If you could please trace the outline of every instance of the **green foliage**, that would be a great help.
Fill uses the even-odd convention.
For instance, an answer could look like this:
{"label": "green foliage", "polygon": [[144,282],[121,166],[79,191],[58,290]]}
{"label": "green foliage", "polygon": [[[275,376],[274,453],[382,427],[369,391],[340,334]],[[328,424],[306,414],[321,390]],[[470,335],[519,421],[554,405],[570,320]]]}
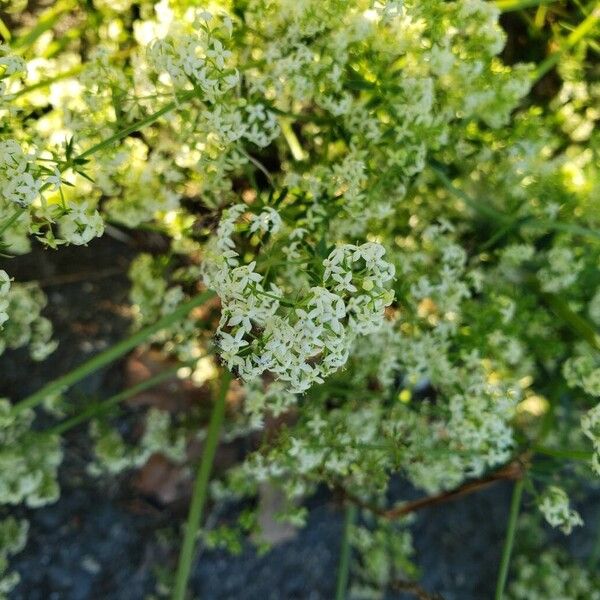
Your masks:
{"label": "green foliage", "polygon": [[17,415],[12,415],[10,401],[0,398],[0,503],[14,505],[24,503],[30,507],[39,507],[55,501],[59,495],[59,489],[57,481],[57,471],[62,459],[61,440],[56,436],[45,436],[30,430],[34,415],[33,411],[24,411]]}
{"label": "green foliage", "polygon": [[[564,477],[563,460],[579,460],[578,477],[595,478],[599,468],[600,320],[599,71],[587,54],[596,51],[597,4],[463,0],[227,0],[211,3],[210,12],[184,0],[119,2],[59,3],[45,12],[31,30],[9,32],[12,43],[0,47],[0,247],[4,254],[26,254],[36,242],[51,248],[92,243],[108,226],[149,231],[161,241],[161,252],[139,254],[131,266],[131,301],[137,334],[12,408],[7,400],[0,403],[0,503],[39,505],[57,498],[56,471],[61,457],[59,437],[32,433],[33,408],[140,343],[151,342],[189,365],[183,374],[200,387],[226,367],[239,379],[224,428],[228,440],[242,435],[258,441],[246,457],[210,486],[214,499],[253,499],[264,482],[282,489],[286,500],[282,518],[299,525],[306,519],[300,500],[320,485],[348,492],[366,506],[384,510],[391,479],[400,475],[428,495],[442,493],[519,461],[526,471],[527,487],[550,524],[568,532],[582,521],[567,499],[578,480]],[[94,473],[112,474],[143,465],[155,451],[182,463],[188,441],[203,425],[199,410],[177,418],[150,408],[143,434],[130,441],[106,421],[93,422]],[[354,530],[355,594],[374,597],[397,575],[415,577],[406,527],[368,519]],[[36,285],[16,282],[0,270],[0,350],[29,346],[32,357],[41,361],[55,349],[49,322],[41,314],[47,299]],[[256,522],[246,514],[239,525],[204,533],[208,543],[237,549]],[[196,318],[199,285],[215,290],[220,299],[220,322]],[[518,10],[530,37],[523,48],[500,27],[500,10]],[[539,588],[535,573],[520,564],[513,596]],[[189,530],[177,592],[183,594],[196,538]],[[195,528],[202,513],[210,464],[204,463],[192,520]],[[571,573],[560,555],[548,552],[539,565]],[[59,36],[58,22],[68,13],[70,32]],[[511,52],[537,64],[509,60]],[[558,579],[546,593],[561,593]],[[556,76],[537,81],[556,66]],[[544,56],[546,44],[558,50]]]}

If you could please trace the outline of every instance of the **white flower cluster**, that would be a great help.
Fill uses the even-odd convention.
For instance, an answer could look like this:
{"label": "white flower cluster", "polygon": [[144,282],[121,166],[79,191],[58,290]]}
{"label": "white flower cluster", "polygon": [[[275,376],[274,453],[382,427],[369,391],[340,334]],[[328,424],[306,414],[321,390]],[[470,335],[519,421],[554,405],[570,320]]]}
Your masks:
{"label": "white flower cluster", "polygon": [[[427,247],[430,254],[429,261],[436,261],[436,269],[420,277],[410,288],[411,295],[419,305],[420,312],[430,325],[434,325],[439,330],[453,330],[459,325],[458,317],[461,303],[472,295],[470,287],[465,279],[466,253],[462,247],[447,240],[447,236],[441,233],[447,233],[448,224],[429,226],[423,233],[423,238],[427,243],[433,240],[433,247]],[[439,258],[434,258],[439,251]]]}
{"label": "white flower cluster", "polygon": [[[448,381],[439,383],[444,377],[443,367],[439,372],[436,365],[442,365],[437,353],[430,353],[431,359],[434,364],[433,379],[422,379],[417,389],[425,383],[431,383],[439,396],[437,405],[422,400],[417,407],[412,402],[406,405],[399,403],[388,420],[383,423],[384,432],[404,453],[403,468],[412,483],[432,494],[457,486],[467,477],[479,477],[487,470],[507,462],[511,458],[515,445],[514,433],[511,423],[519,397],[518,393],[505,384],[493,384],[481,364],[481,358],[473,357],[465,362],[464,368],[455,371],[451,364],[446,362]],[[412,352],[414,343],[404,338],[402,346],[406,351]],[[441,349],[440,353],[443,357],[446,353]]]}
{"label": "white flower cluster", "polygon": [[31,172],[34,165],[31,157],[26,155],[17,141],[13,139],[0,141],[0,187],[2,195],[6,201],[23,208],[28,206],[37,198],[45,179],[35,177]]}
{"label": "white flower cluster", "polygon": [[180,208],[180,195],[174,187],[183,180],[183,175],[172,160],[168,159],[159,151],[150,152],[144,141],[137,139],[129,139],[124,144],[124,148],[114,154],[98,157],[93,174],[99,189],[110,198],[103,204],[103,209],[110,219],[123,224],[130,228],[135,228],[143,223],[152,221],[158,215],[176,215]]}
{"label": "white flower cluster", "polygon": [[137,326],[155,321],[159,318],[161,308],[167,289],[167,285],[162,275],[159,263],[149,254],[141,253],[132,261],[129,271],[129,277],[132,283],[130,298],[135,307],[134,317]]}
{"label": "white flower cluster", "polygon": [[31,357],[38,361],[43,360],[57,348],[57,341],[52,339],[53,330],[51,322],[41,315],[41,310],[45,307],[47,300],[42,290],[35,284],[14,284],[9,287],[9,281],[4,271],[0,271],[0,321],[3,321],[3,325],[0,329],[0,355],[8,348],[13,349],[28,346]]}
{"label": "white flower cluster", "polygon": [[471,385],[464,395],[456,395],[450,399],[450,407],[451,416],[447,423],[451,445],[457,449],[465,451],[464,466],[467,476],[481,476],[487,468],[506,463],[511,457],[515,444],[514,433],[509,421],[513,418],[518,396],[489,383],[483,383],[479,386]]}
{"label": "white flower cluster", "polygon": [[578,512],[570,508],[568,496],[564,490],[556,486],[549,486],[542,495],[538,503],[539,508],[548,523],[553,527],[558,527],[564,534],[569,535],[572,531],[573,527],[583,525],[583,521]]}
{"label": "white flower cluster", "polygon": [[21,75],[25,73],[27,68],[25,60],[20,56],[14,54],[9,46],[5,44],[0,44],[0,109],[6,109],[10,112],[12,108],[10,104],[4,105],[11,100],[11,94],[7,93],[9,89],[9,83],[6,79],[15,75]]}
{"label": "white flower cluster", "polygon": [[572,249],[567,247],[553,247],[547,254],[547,265],[538,271],[538,276],[542,289],[547,292],[555,293],[565,289],[575,282],[584,265],[582,259],[577,259]]}
{"label": "white flower cluster", "polygon": [[551,548],[536,552],[532,556],[528,553],[516,557],[514,569],[515,573],[507,592],[507,600],[600,600],[600,581],[596,572],[584,568],[563,551],[556,548]]}
{"label": "white flower cluster", "polygon": [[400,576],[408,578],[414,567],[412,560],[415,554],[412,533],[409,526],[412,521],[409,516],[398,521],[390,521],[383,518],[378,518],[375,523],[375,527],[360,525],[354,525],[350,531],[350,539],[353,552],[357,559],[353,565],[353,576],[348,596],[353,600],[374,600],[383,598],[381,590],[392,585]]}
{"label": "white flower cluster", "polygon": [[160,453],[175,462],[180,462],[186,457],[186,438],[184,433],[171,427],[171,417],[168,412],[154,408],[147,412],[144,432],[138,444],[129,446],[115,429],[106,427],[95,421],[91,424],[91,434],[94,439],[95,462],[88,466],[88,470],[92,475],[111,474],[117,474],[127,469],[140,467],[145,464],[153,454]]}
{"label": "white flower cluster", "polygon": [[57,481],[57,470],[62,460],[62,454],[59,437],[42,435],[30,430],[35,414],[30,410],[23,411],[19,414],[13,416],[11,403],[6,399],[0,399],[0,504],[16,505],[24,502],[30,507],[38,507],[55,501],[59,495],[59,489]]}
{"label": "white flower cluster", "polygon": [[230,67],[232,52],[224,46],[222,40],[231,36],[232,22],[226,15],[221,20],[210,13],[202,10],[195,19],[193,31],[175,31],[164,38],[155,41],[148,47],[148,58],[158,73],[167,73],[173,86],[178,89],[189,89],[191,84],[200,88],[207,98],[213,101],[227,92],[237,85],[239,78],[237,70]]}
{"label": "white flower cluster", "polygon": [[244,389],[245,393],[244,400],[244,411],[249,418],[249,424],[252,429],[259,429],[263,428],[265,415],[269,414],[276,418],[280,416],[292,406],[296,403],[296,396],[289,391],[283,383],[279,382],[273,382],[265,389],[261,382],[254,380],[247,383]]}
{"label": "white flower cluster", "polygon": [[[26,236],[28,229],[43,242],[53,247],[58,244],[51,226],[54,222],[58,224],[60,241],[77,245],[86,244],[94,238],[102,235],[104,228],[103,220],[98,211],[87,201],[66,204],[62,187],[62,177],[56,166],[51,168],[38,161],[37,151],[27,154],[15,139],[0,140],[0,214],[11,217],[15,209],[22,209],[26,216],[19,215],[19,220],[26,226],[22,233]],[[19,240],[20,232],[12,239],[10,230],[2,236],[9,249],[16,252],[22,251],[23,242]],[[46,234],[42,234],[43,229],[42,224],[46,225]]]}
{"label": "white flower cluster", "polygon": [[67,212],[57,219],[62,239],[71,244],[78,245],[84,245],[90,242],[93,238],[102,236],[104,229],[104,222],[98,211],[85,202],[78,204],[72,204],[68,207]]}
{"label": "white flower cluster", "polygon": [[581,427],[583,432],[592,442],[594,449],[594,454],[592,458],[592,468],[600,477],[600,403],[584,414],[581,420]]}
{"label": "white flower cluster", "polygon": [[565,361],[562,371],[567,383],[571,387],[580,387],[588,394],[594,397],[600,397],[600,367],[595,356],[587,352],[585,353],[579,353]]}
{"label": "white flower cluster", "polygon": [[0,77],[5,77],[20,73],[24,73],[26,70],[26,63],[23,58],[13,53],[10,47],[4,44],[0,44]]}
{"label": "white flower cluster", "polygon": [[[367,243],[360,246],[344,245],[334,249],[323,262],[322,285],[299,291],[299,299],[285,298],[283,290],[273,283],[265,290],[263,275],[255,271],[256,261],[241,266],[233,237],[236,222],[247,210],[246,205],[237,205],[225,211],[218,229],[213,257],[207,256],[205,262],[205,284],[217,292],[222,302],[222,315],[218,332],[218,342],[222,356],[230,369],[236,369],[242,378],[251,380],[271,371],[281,380],[289,383],[292,391],[302,393],[344,365],[355,337],[375,331],[383,321],[384,309],[393,301],[393,295],[383,287],[394,275],[394,266],[384,260],[385,249],[377,243]],[[275,234],[282,226],[281,218],[271,207],[250,218],[250,231]]]}

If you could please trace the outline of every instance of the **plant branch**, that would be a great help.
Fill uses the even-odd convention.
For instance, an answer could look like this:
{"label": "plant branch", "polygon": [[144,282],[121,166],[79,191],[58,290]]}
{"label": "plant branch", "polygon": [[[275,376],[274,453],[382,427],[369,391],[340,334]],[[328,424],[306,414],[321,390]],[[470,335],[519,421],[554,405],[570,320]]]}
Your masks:
{"label": "plant branch", "polygon": [[340,556],[337,579],[336,592],[335,600],[345,600],[347,594],[347,590],[349,578],[349,570],[351,550],[350,541],[350,533],[357,516],[357,505],[351,502],[346,508],[342,541],[341,545]]}
{"label": "plant branch", "polygon": [[528,8],[551,4],[559,0],[496,0],[494,3],[501,12],[508,12],[522,10]]}
{"label": "plant branch", "polygon": [[592,31],[600,19],[600,2],[597,2],[591,12],[570,34],[558,50],[547,57],[535,70],[532,75],[533,82],[537,81],[551,70],[559,61],[563,54],[575,46],[579,42],[584,39],[586,35]]}
{"label": "plant branch", "polygon": [[171,367],[160,372],[154,376],[147,379],[120,392],[101,402],[89,406],[78,414],[61,422],[41,433],[45,435],[60,435],[82,423],[96,416],[104,413],[126,400],[146,390],[156,386],[176,376],[177,372],[182,368],[194,365],[199,359],[194,360]]}
{"label": "plant branch", "polygon": [[90,156],[123,139],[131,134],[140,130],[156,121],[161,117],[178,107],[181,103],[189,100],[197,94],[197,90],[189,90],[181,94],[177,99],[170,102],[157,111],[119,131],[84,151],[76,157],[72,159],[73,164],[86,159]]}
{"label": "plant branch", "polygon": [[207,495],[209,480],[218,442],[219,434],[225,411],[226,397],[231,381],[231,374],[224,368],[221,378],[220,389],[213,407],[204,449],[194,486],[193,494],[184,533],[184,539],[180,554],[174,589],[172,597],[173,600],[184,600],[195,551],[197,533],[201,523],[203,511]]}
{"label": "plant branch", "polygon": [[509,516],[509,520],[506,535],[496,589],[495,596],[495,600],[501,600],[504,596],[504,589],[506,584],[514,541],[518,517],[525,480],[520,478],[515,484],[513,491]]}
{"label": "plant branch", "polygon": [[193,309],[209,300],[215,295],[213,291],[207,290],[197,295],[187,302],[181,305],[171,313],[163,317],[153,324],[140,330],[128,338],[117,343],[101,353],[93,357],[68,373],[50,382],[39,390],[12,407],[12,415],[16,414],[26,409],[32,408],[43,402],[46,398],[56,393],[60,393],[85,378],[92,373],[119,358],[158,332],[172,325],[182,319]]}
{"label": "plant branch", "polygon": [[529,453],[524,455],[486,476],[476,480],[468,482],[452,490],[435,495],[425,497],[412,501],[407,502],[399,506],[389,509],[383,509],[365,502],[345,489],[341,489],[343,495],[356,504],[382,517],[389,519],[396,519],[416,511],[447,502],[483,489],[499,481],[512,480],[520,480],[524,475],[529,458]]}
{"label": "plant branch", "polygon": [[392,582],[389,587],[393,590],[404,592],[413,595],[419,600],[444,600],[441,595],[436,593],[430,594],[421,586],[417,582],[398,579]]}

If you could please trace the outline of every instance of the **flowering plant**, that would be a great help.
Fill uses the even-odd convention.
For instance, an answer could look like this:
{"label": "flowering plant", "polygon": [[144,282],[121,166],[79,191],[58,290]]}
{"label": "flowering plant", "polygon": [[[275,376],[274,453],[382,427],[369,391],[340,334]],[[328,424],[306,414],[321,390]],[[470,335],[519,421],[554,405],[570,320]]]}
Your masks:
{"label": "flowering plant", "polygon": [[[140,252],[130,265],[134,335],[19,402],[0,402],[0,504],[37,506],[57,499],[62,433],[90,417],[95,456],[89,472],[102,477],[144,464],[155,451],[180,464],[203,423],[151,409],[138,444],[131,447],[94,406],[72,415],[67,388],[142,343],[152,343],[177,362],[176,373],[201,387],[219,379],[174,588],[174,598],[183,598],[205,498],[240,500],[258,495],[265,484],[281,490],[283,517],[296,525],[305,521],[301,500],[322,484],[337,492],[348,507],[344,548],[355,547],[354,597],[376,597],[401,574],[415,577],[408,521],[389,522],[417,509],[410,503],[387,507],[389,483],[402,477],[434,502],[499,479],[517,480],[496,598],[504,593],[520,495],[525,487],[550,525],[568,533],[583,522],[564,491],[577,483],[560,475],[565,461],[576,464],[580,483],[600,473],[600,344],[600,314],[597,103],[600,90],[586,63],[586,40],[600,17],[598,5],[587,8],[556,51],[541,61],[504,61],[506,34],[500,24],[501,10],[533,9],[544,24],[546,2],[507,0],[219,0],[201,8],[183,0],[96,2],[92,11],[63,0],[35,28],[13,35],[1,20],[0,64],[0,245],[7,256],[29,253],[33,246],[91,245],[106,232],[152,231],[162,239],[164,252]],[[33,360],[51,360],[58,346],[43,310],[47,300],[39,285],[13,277],[8,259],[0,272],[0,352],[27,347]],[[252,435],[261,440],[244,459],[207,485],[228,395],[238,402],[222,426],[229,439]],[[257,519],[242,519],[233,533],[204,532],[205,543],[219,544],[256,527]],[[22,547],[25,527],[6,520],[7,541],[0,560]],[[557,63],[561,82],[548,101],[533,88]],[[30,429],[40,404],[60,421],[43,435]],[[59,38],[60,16],[68,14],[83,35]],[[338,599],[346,595],[348,560],[341,560]],[[217,295],[219,315],[194,310]],[[517,598],[531,577],[523,569],[511,593]],[[269,428],[271,418],[285,417],[285,426]],[[540,564],[560,560],[549,553]]]}

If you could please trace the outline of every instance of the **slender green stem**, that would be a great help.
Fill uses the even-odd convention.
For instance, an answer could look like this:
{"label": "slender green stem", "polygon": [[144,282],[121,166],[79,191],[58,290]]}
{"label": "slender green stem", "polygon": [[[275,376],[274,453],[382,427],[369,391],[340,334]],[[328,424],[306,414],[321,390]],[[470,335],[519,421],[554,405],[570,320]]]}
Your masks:
{"label": "slender green stem", "polygon": [[516,11],[528,8],[535,7],[543,5],[551,4],[559,0],[497,0],[493,3],[495,3],[496,7],[502,12]]}
{"label": "slender green stem", "polygon": [[1,35],[5,43],[6,42],[10,42],[12,37],[10,30],[9,30],[4,21],[0,18],[0,37]]}
{"label": "slender green stem", "polygon": [[555,449],[542,446],[536,446],[532,449],[537,453],[553,457],[574,460],[589,460],[593,458],[593,452],[583,450],[565,449],[561,448]]}
{"label": "slender green stem", "polygon": [[103,401],[88,407],[80,413],[59,423],[52,427],[43,431],[43,434],[50,435],[60,435],[82,423],[96,416],[106,412],[120,403],[148,389],[156,386],[174,377],[181,367],[189,366],[198,362],[196,360],[186,363],[182,363],[168,369],[164,370],[152,377],[145,380],[118,393]]}
{"label": "slender green stem", "polygon": [[35,25],[29,30],[18,37],[14,38],[11,45],[14,50],[22,53],[34,44],[43,33],[53,28],[61,17],[67,12],[74,9],[77,3],[73,0],[60,0],[52,5],[36,19]]}
{"label": "slender green stem", "polygon": [[520,478],[515,484],[512,496],[509,518],[506,535],[497,582],[495,596],[495,600],[502,600],[509,570],[510,561],[515,537],[517,522],[525,480]]}
{"label": "slender green stem", "polygon": [[579,335],[594,349],[600,350],[600,337],[596,329],[583,317],[571,310],[567,302],[560,296],[544,292],[539,287],[536,283],[532,283],[532,285],[549,308],[566,323],[570,326],[571,329]]}
{"label": "slender green stem", "polygon": [[597,535],[589,557],[587,566],[590,572],[596,572],[596,568],[600,560],[600,536],[598,533]]}
{"label": "slender green stem", "polygon": [[463,191],[455,186],[443,170],[443,169],[434,164],[428,163],[431,169],[450,192],[474,210],[487,217],[502,222],[507,222],[508,216],[488,204],[478,202]]}
{"label": "slender green stem", "polygon": [[577,224],[565,223],[558,221],[529,218],[521,218],[513,220],[511,216],[499,210],[488,204],[483,203],[476,200],[460,189],[455,186],[442,168],[433,163],[429,163],[429,167],[437,176],[445,187],[456,197],[460,199],[477,212],[491,219],[501,223],[505,226],[496,234],[496,238],[487,243],[486,247],[513,229],[519,229],[528,227],[543,228],[550,230],[563,231],[577,235],[595,239],[600,239],[600,231],[587,228]]}
{"label": "slender green stem", "polygon": [[535,227],[558,231],[562,231],[585,237],[596,239],[600,239],[600,231],[595,230],[581,226],[577,224],[565,223],[559,221],[534,219],[536,220],[529,220],[523,223],[519,226],[526,227]]}
{"label": "slender green stem", "polygon": [[189,90],[180,95],[177,99],[170,102],[157,111],[119,131],[84,151],[72,160],[75,162],[84,160],[90,156],[106,148],[132,134],[153,123],[163,116],[176,108],[183,102],[189,100],[197,94],[197,90]]}
{"label": "slender green stem", "polygon": [[22,208],[17,208],[13,214],[0,226],[0,236],[26,211]]}
{"label": "slender green stem", "polygon": [[39,81],[28,86],[22,88],[11,95],[11,99],[15,99],[21,96],[41,88],[47,87],[56,82],[78,75],[83,69],[84,65],[80,64],[70,69],[57,74],[57,75]]}
{"label": "slender green stem", "polygon": [[13,414],[17,414],[23,410],[33,408],[55,393],[60,393],[99,369],[119,358],[140,344],[159,331],[172,325],[183,318],[194,308],[204,303],[214,296],[214,292],[208,290],[197,295],[187,302],[181,305],[171,313],[163,317],[155,323],[140,330],[128,338],[112,346],[103,352],[93,357],[68,373],[52,381],[36,392],[12,407]]}
{"label": "slender green stem", "polygon": [[350,555],[351,555],[350,536],[351,529],[355,522],[357,514],[357,506],[350,502],[346,508],[343,533],[338,570],[336,592],[335,600],[345,600],[346,598],[349,579]]}
{"label": "slender green stem", "polygon": [[560,49],[549,56],[536,68],[532,75],[533,81],[537,81],[552,69],[559,61],[563,54],[575,46],[579,42],[584,39],[586,35],[592,31],[600,19],[600,2],[598,2],[587,17],[575,28],[561,45]]}
{"label": "slender green stem", "polygon": [[303,149],[296,135],[291,126],[290,121],[282,117],[280,120],[280,127],[288,146],[295,161],[303,161],[306,157]]}
{"label": "slender green stem", "polygon": [[209,480],[218,443],[219,435],[225,411],[227,393],[231,382],[231,374],[224,368],[221,378],[220,388],[213,407],[202,457],[194,485],[193,494],[184,533],[184,540],[181,549],[172,600],[184,600],[186,593],[188,581],[195,552],[197,533],[202,520],[203,511],[207,495]]}

